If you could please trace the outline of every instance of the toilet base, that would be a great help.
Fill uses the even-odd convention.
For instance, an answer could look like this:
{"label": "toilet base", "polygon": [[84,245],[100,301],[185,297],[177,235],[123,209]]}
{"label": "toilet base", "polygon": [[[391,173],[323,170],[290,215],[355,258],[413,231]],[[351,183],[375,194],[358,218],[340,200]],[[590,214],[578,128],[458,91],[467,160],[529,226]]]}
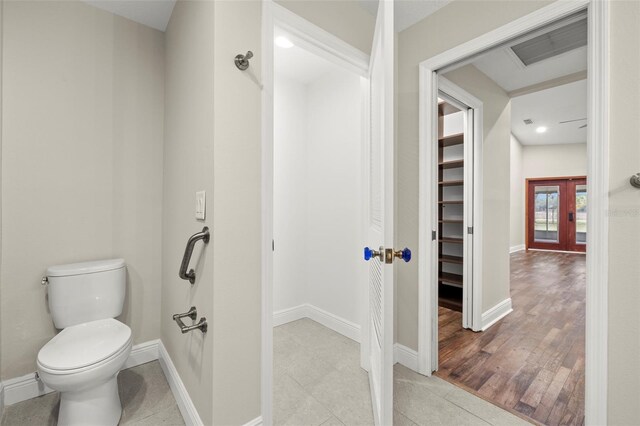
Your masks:
{"label": "toilet base", "polygon": [[121,418],[122,410],[118,389],[117,374],[106,382],[98,386],[81,391],[75,392],[61,392],[58,420],[58,426],[116,426]]}

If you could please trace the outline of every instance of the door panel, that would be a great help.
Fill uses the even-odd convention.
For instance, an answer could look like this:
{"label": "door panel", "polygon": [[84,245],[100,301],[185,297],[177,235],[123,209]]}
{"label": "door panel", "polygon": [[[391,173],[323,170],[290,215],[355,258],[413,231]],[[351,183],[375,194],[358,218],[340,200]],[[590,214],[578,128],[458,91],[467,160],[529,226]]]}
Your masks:
{"label": "door panel", "polygon": [[585,252],[586,248],[587,235],[586,231],[587,221],[587,188],[586,179],[580,179],[578,180],[572,180],[567,183],[568,203],[568,230],[569,232],[567,246],[567,250]]}
{"label": "door panel", "polygon": [[586,178],[566,178],[564,179],[537,180],[529,180],[527,186],[527,248],[568,251],[586,251]]}
{"label": "door panel", "polygon": [[[394,150],[393,143],[394,139],[393,68],[393,1],[384,0],[379,2],[378,11],[370,64],[369,86],[370,100],[370,142],[368,152],[368,213],[366,218],[368,227],[366,244],[375,248],[380,247],[380,252],[385,253],[384,247],[393,248],[393,227],[394,185],[393,176]],[[375,421],[377,425],[392,425],[393,412],[393,264],[386,262],[386,257],[382,255],[369,258],[369,295],[368,338],[363,340],[367,345],[370,386]]]}

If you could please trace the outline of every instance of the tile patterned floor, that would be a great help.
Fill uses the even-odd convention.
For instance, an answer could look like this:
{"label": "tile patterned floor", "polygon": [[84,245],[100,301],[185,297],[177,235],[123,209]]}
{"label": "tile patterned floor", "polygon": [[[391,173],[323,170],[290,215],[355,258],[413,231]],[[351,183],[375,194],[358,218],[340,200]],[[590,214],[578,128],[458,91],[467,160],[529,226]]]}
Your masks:
{"label": "tile patterned floor", "polygon": [[[372,425],[373,421],[367,373],[359,367],[359,344],[309,319],[303,319],[274,328],[274,425],[313,426]],[[426,378],[398,364],[394,367],[394,425],[524,425],[528,424],[521,419],[436,377]]]}
{"label": "tile patterned floor", "polygon": [[[123,407],[123,412],[120,425],[129,425],[152,426],[160,425],[173,426],[183,426],[184,422],[158,361],[154,361],[121,372],[118,377],[120,396]],[[56,392],[5,407],[1,423],[2,426],[56,426],[59,401],[59,394]]]}

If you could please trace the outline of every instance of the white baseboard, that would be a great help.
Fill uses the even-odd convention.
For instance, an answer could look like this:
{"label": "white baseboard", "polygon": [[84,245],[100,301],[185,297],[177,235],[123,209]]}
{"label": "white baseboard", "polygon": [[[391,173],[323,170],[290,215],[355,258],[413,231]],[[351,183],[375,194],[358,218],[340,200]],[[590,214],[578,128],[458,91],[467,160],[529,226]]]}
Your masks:
{"label": "white baseboard", "polygon": [[510,249],[510,253],[514,253],[516,252],[525,250],[525,244],[518,244],[520,245],[511,246]]}
{"label": "white baseboard", "polygon": [[418,372],[418,353],[414,350],[398,343],[394,344],[394,363],[398,363],[414,371]]}
{"label": "white baseboard", "polygon": [[274,312],[273,319],[273,325],[274,327],[278,326],[304,318],[308,318],[307,309],[308,304],[303,304],[298,306]]}
{"label": "white baseboard", "polygon": [[159,361],[170,387],[182,416],[187,426],[201,426],[203,423],[173,363],[161,340],[158,344]]}
{"label": "white baseboard", "polygon": [[161,343],[159,339],[156,339],[133,346],[131,353],[124,366],[123,369],[127,369],[159,359],[159,346]]}
{"label": "white baseboard", "polygon": [[243,426],[262,426],[263,422],[263,420],[261,416],[258,417],[250,421]]}
{"label": "white baseboard", "polygon": [[354,323],[310,304],[305,304],[279,311],[274,313],[273,321],[274,327],[304,318],[308,318],[313,320],[338,333],[355,341],[360,343],[360,325]]}
{"label": "white baseboard", "polygon": [[482,314],[482,320],[481,318],[482,326],[481,331],[485,331],[494,324],[501,319],[513,311],[511,298],[507,298]]}

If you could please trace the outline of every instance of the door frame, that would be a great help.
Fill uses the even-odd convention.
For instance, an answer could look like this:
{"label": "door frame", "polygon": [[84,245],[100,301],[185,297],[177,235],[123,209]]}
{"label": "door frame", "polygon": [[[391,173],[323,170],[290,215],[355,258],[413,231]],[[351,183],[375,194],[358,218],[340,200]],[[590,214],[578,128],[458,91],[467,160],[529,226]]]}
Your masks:
{"label": "door frame", "polygon": [[544,251],[548,250],[562,252],[581,254],[579,253],[585,253],[585,250],[563,250],[534,248],[530,247],[530,243],[529,239],[530,233],[529,228],[530,222],[530,214],[529,210],[530,204],[529,191],[530,183],[548,181],[563,181],[567,182],[579,180],[587,180],[587,176],[574,176],[552,177],[529,178],[525,178],[525,244],[525,251],[532,250]]}
{"label": "door frame", "polygon": [[[437,71],[564,17],[583,10],[588,10],[588,115],[589,119],[587,149],[590,202],[588,206],[588,232],[587,270],[585,373],[585,419],[587,424],[607,424],[608,262],[608,218],[609,104],[609,0],[572,0],[554,2],[542,8],[424,61],[419,64],[420,87],[419,92],[419,146],[420,150],[419,253],[426,253],[432,229],[426,221],[428,211],[427,157],[430,145],[434,144],[434,119],[437,109]],[[433,292],[429,285],[428,263],[424,260],[419,267],[419,342],[418,355],[419,373],[431,376],[433,324],[437,324],[437,311],[433,313]]]}
{"label": "door frame", "polygon": [[[464,226],[473,228],[471,235],[465,229],[463,234],[465,263],[463,277],[463,327],[478,331],[482,328],[481,319],[482,293],[482,224],[483,199],[482,180],[483,102],[441,75],[437,75],[437,91],[466,106],[468,110],[465,119],[465,137],[470,134],[471,145],[465,139],[464,152]],[[437,241],[438,225],[437,198],[438,192],[437,166],[438,147],[435,141],[425,155],[427,164],[425,168],[433,180],[430,186],[424,185],[429,192],[426,196],[430,205],[430,215],[427,220],[435,231]],[[427,241],[426,256],[420,257],[420,261],[428,262],[427,266],[432,271],[430,285],[433,292],[431,310],[437,314],[438,304],[436,295],[438,287],[438,255],[437,242]],[[438,356],[437,340],[438,336],[438,325],[436,321],[433,329],[431,346],[432,350],[432,368],[437,366]],[[436,142],[438,129],[435,124],[433,129],[436,133],[433,137]],[[420,320],[421,325],[427,321]]]}
{"label": "door frame", "polygon": [[[268,426],[273,425],[273,218],[273,166],[274,72],[274,28],[278,27],[287,31],[298,45],[336,64],[352,71],[361,76],[362,98],[362,106],[361,161],[364,157],[369,133],[369,103],[368,80],[369,56],[361,51],[271,0],[262,0],[262,48],[261,69],[262,76],[261,121],[261,296],[261,424]],[[368,309],[363,309],[361,316],[360,342],[362,348],[368,348]],[[363,300],[368,300],[368,269],[364,265],[358,273]],[[361,365],[366,368],[364,358],[368,359],[368,355],[361,352]],[[363,196],[361,217],[367,207]],[[364,233],[364,223],[360,232]],[[362,178],[365,176],[363,169]]]}

